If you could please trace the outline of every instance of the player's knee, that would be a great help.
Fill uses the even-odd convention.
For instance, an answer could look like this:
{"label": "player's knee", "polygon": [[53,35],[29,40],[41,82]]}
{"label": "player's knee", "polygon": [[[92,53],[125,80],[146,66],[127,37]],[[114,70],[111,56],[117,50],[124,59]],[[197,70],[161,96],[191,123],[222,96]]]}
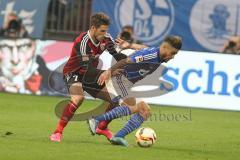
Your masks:
{"label": "player's knee", "polygon": [[134,106],[129,106],[130,109],[132,114],[139,112],[138,111],[138,109],[136,105],[132,105]]}
{"label": "player's knee", "polygon": [[146,121],[149,117],[150,117],[151,113],[150,107],[149,109],[148,107],[144,113],[144,117]]}
{"label": "player's knee", "polygon": [[147,103],[143,102],[145,101],[141,101],[137,103],[137,107],[140,109],[150,109],[150,108]]}
{"label": "player's knee", "polygon": [[147,120],[150,116],[151,114],[150,110],[147,110],[143,112],[139,112],[139,114],[145,119],[143,120]]}
{"label": "player's knee", "polygon": [[83,95],[79,95],[77,96],[73,96],[71,97],[71,101],[75,104],[77,105],[75,106],[79,106],[84,100],[84,96]]}
{"label": "player's knee", "polygon": [[138,112],[136,101],[136,99],[132,97],[125,99],[119,104],[122,105],[127,106],[130,110],[133,115],[135,113]]}
{"label": "player's knee", "polygon": [[136,104],[136,98],[132,97],[131,97],[124,99],[123,103],[129,106],[135,106]]}
{"label": "player's knee", "polygon": [[148,119],[151,113],[151,111],[149,105],[143,101],[139,102],[137,105],[139,114],[146,120]]}

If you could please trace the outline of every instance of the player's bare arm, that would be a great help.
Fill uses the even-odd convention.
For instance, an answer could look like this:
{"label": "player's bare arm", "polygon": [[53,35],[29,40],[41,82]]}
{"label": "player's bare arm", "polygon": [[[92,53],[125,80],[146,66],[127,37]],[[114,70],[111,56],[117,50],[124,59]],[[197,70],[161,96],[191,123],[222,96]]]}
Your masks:
{"label": "player's bare arm", "polygon": [[129,49],[140,50],[144,48],[147,48],[148,46],[142,44],[130,43],[126,41],[122,40],[124,39],[118,38],[114,41],[119,45],[119,47],[122,49]]}

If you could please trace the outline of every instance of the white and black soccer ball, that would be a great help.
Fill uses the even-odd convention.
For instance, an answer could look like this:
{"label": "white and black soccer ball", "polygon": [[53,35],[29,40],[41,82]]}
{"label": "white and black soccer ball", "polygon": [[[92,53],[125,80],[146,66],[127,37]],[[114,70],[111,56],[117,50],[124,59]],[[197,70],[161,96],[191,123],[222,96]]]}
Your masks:
{"label": "white and black soccer ball", "polygon": [[156,134],[154,130],[150,128],[146,127],[144,127],[139,129],[138,129],[135,135],[137,144],[141,147],[151,147],[156,141]]}

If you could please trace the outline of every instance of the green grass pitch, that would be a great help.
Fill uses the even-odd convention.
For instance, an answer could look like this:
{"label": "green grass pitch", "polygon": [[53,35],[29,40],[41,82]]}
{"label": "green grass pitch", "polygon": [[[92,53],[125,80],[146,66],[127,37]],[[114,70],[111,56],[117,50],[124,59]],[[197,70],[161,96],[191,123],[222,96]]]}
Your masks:
{"label": "green grass pitch", "polygon": [[[31,160],[35,159],[44,160],[51,159],[64,160],[68,159],[77,160],[143,160],[186,160],[190,159],[197,160],[219,160],[223,159],[230,160],[234,160],[239,159],[240,151],[240,112],[222,111],[213,110],[184,108],[157,106],[152,105],[152,117],[143,126],[152,128],[156,131],[157,137],[157,141],[152,148],[141,148],[136,145],[134,136],[135,132],[126,137],[130,145],[129,147],[112,146],[103,136],[90,136],[86,122],[71,122],[65,129],[63,139],[61,143],[54,143],[49,141],[49,136],[55,128],[58,120],[54,113],[54,107],[63,97],[55,97],[37,96],[8,94],[0,93],[0,160]],[[98,105],[101,101],[94,101],[88,100],[79,108],[78,112],[82,112],[90,109]],[[112,122],[110,127],[114,133],[125,123],[126,119],[120,119]]]}

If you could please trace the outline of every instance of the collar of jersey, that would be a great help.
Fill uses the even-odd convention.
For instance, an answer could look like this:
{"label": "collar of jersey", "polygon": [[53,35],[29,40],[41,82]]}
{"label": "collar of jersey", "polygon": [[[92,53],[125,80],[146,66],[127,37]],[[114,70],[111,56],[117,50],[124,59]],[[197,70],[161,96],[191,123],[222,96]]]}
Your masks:
{"label": "collar of jersey", "polygon": [[90,33],[89,29],[87,33],[91,41],[94,45],[94,46],[98,47],[100,43],[99,41],[98,44],[95,43],[90,35]]}

